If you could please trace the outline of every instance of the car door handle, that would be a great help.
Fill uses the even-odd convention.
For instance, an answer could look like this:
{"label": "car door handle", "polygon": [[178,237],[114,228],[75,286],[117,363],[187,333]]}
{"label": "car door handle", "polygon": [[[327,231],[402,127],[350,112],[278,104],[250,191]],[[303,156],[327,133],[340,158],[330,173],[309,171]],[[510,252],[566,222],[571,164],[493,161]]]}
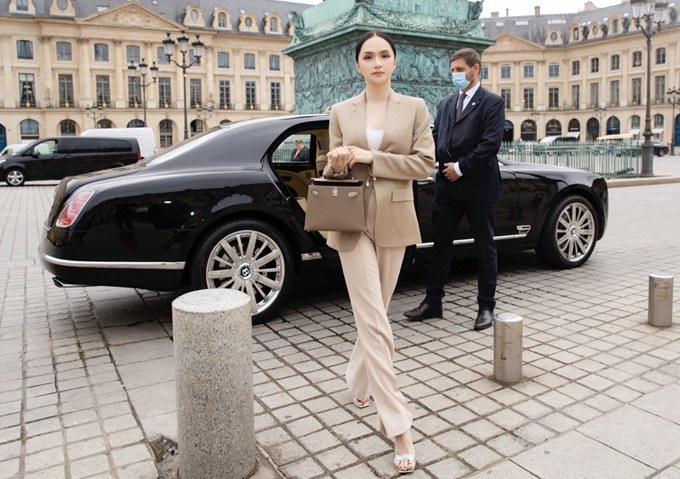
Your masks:
{"label": "car door handle", "polygon": [[435,183],[435,179],[432,177],[428,177],[428,178],[417,180],[417,184],[420,185],[424,186],[425,185],[433,184]]}

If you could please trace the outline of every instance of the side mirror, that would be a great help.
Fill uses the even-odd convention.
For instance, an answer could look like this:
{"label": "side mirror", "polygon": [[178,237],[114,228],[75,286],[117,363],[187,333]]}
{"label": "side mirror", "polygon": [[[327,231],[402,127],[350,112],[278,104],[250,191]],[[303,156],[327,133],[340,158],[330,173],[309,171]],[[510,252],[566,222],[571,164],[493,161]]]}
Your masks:
{"label": "side mirror", "polygon": [[40,155],[38,151],[36,150],[32,150],[31,152],[31,156],[35,158],[38,158]]}

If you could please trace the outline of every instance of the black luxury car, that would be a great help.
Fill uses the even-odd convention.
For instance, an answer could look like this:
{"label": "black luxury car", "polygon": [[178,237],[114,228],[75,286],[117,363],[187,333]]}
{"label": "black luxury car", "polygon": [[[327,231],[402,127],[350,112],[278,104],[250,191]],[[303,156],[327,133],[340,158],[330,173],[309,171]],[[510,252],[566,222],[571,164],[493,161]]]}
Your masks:
{"label": "black luxury car", "polygon": [[[328,147],[328,115],[307,115],[250,120],[227,124],[201,134],[134,165],[62,180],[57,189],[39,249],[42,265],[54,275],[56,285],[107,285],[162,290],[227,287],[242,290],[251,296],[255,322],[262,320],[277,309],[304,261],[333,255],[321,233],[304,231],[305,199],[310,179],[319,175],[325,164]],[[579,267],[590,257],[597,241],[603,236],[607,219],[608,191],[603,177],[587,172],[565,168],[501,161],[502,197],[496,208],[496,239],[500,251],[534,249],[546,263],[559,268]],[[423,243],[408,249],[405,264],[411,264],[415,249],[426,250],[432,246],[430,208],[434,192],[435,171],[429,177],[413,183]],[[469,225],[463,222],[454,250],[457,257],[474,254]],[[310,153],[308,162],[291,161],[294,139],[302,139]]]}

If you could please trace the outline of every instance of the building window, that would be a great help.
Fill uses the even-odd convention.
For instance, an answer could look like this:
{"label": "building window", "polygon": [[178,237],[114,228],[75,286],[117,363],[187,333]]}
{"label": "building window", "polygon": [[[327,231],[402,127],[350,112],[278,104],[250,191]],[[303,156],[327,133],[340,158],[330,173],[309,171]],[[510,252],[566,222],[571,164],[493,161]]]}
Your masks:
{"label": "building window", "polygon": [[282,110],[281,95],[281,82],[271,82],[270,87],[270,102],[272,110]]}
{"label": "building window", "polygon": [[554,78],[559,77],[559,64],[557,63],[550,63],[549,66],[549,77],[550,77]]}
{"label": "building window", "polygon": [[580,61],[576,60],[577,61],[572,61],[572,75],[580,75]]}
{"label": "building window", "polygon": [[32,119],[29,119],[21,121],[20,126],[21,140],[27,140],[38,139],[40,135],[39,134],[39,127],[38,122]]}
{"label": "building window", "polygon": [[485,80],[488,79],[488,65],[482,65],[480,71],[480,78],[481,80]]}
{"label": "building window", "polygon": [[599,83],[592,83],[590,86],[590,101],[592,108],[600,107],[599,102]]}
{"label": "building window", "polygon": [[666,49],[663,47],[656,49],[656,64],[665,64],[666,62]]}
{"label": "building window", "polygon": [[591,73],[598,73],[599,71],[599,58],[592,58],[591,61]]}
{"label": "building window", "polygon": [[501,78],[504,79],[510,79],[511,77],[511,66],[509,65],[501,65]]}
{"label": "building window", "polygon": [[191,108],[199,108],[202,104],[202,90],[201,79],[190,79],[190,104]]}
{"label": "building window", "polygon": [[60,134],[64,136],[72,136],[76,135],[76,125],[75,121],[68,119],[60,121],[59,126]]}
{"label": "building window", "polygon": [[251,53],[248,53],[244,54],[244,67],[245,69],[254,70],[255,68],[255,55]]}
{"label": "building window", "polygon": [[58,77],[58,83],[59,105],[62,107],[74,107],[74,93],[73,76],[70,74],[59,74]]}
{"label": "building window", "polygon": [[159,77],[157,81],[158,81],[158,86],[159,108],[169,108],[172,106],[171,83],[171,79],[168,77]]}
{"label": "building window", "polygon": [[231,98],[231,88],[230,81],[226,80],[219,80],[219,109],[232,109]]}
{"label": "building window", "polygon": [[510,111],[512,106],[511,99],[511,89],[507,88],[502,88],[501,91],[501,96],[503,100],[505,107],[506,110]]}
{"label": "building window", "polygon": [[592,32],[593,36],[597,36],[599,33],[599,27],[596,25],[595,24],[592,28]]}
{"label": "building window", "polygon": [[19,73],[19,84],[20,106],[27,108],[34,107],[36,106],[35,91],[35,78],[33,74],[29,74]]}
{"label": "building window", "polygon": [[137,119],[133,119],[128,122],[126,126],[128,128],[141,128],[146,126],[143,120]]}
{"label": "building window", "polygon": [[572,95],[572,108],[576,110],[580,109],[580,85],[572,85],[571,89]]}
{"label": "building window", "polygon": [[532,88],[524,88],[523,91],[523,100],[524,108],[525,110],[534,109],[534,89]]}
{"label": "building window", "polygon": [[58,61],[72,61],[72,46],[70,42],[56,42],[56,52]]}
{"label": "building window", "polygon": [[269,22],[269,31],[272,32],[278,32],[279,30],[279,25],[278,18],[274,17],[270,17]]}
{"label": "building window", "polygon": [[29,7],[28,0],[16,0],[16,7],[17,11],[28,11]]}
{"label": "building window", "polygon": [[653,118],[653,127],[656,128],[663,128],[664,126],[664,116],[661,114],[655,114]]}
{"label": "building window", "polygon": [[274,71],[280,71],[280,57],[277,55],[270,55],[269,58],[269,70]]}
{"label": "building window", "polygon": [[193,9],[190,12],[190,18],[192,22],[197,22],[199,18],[199,13],[197,10]]}
{"label": "building window", "polygon": [[525,64],[523,67],[523,74],[524,78],[533,78],[534,76],[534,65],[532,64]]}
{"label": "building window", "polygon": [[641,78],[633,78],[632,81],[632,99],[633,105],[641,105],[642,80]]}
{"label": "building window", "polygon": [[229,63],[230,58],[228,52],[218,52],[217,54],[217,58],[218,68],[230,68]]}
{"label": "building window", "polygon": [[580,37],[579,29],[578,28],[574,28],[572,31],[572,38],[574,41],[578,41]]}
{"label": "building window", "polygon": [[110,106],[111,102],[110,95],[110,79],[108,75],[96,75],[96,105],[101,106],[105,108]]}
{"label": "building window", "polygon": [[194,50],[193,48],[192,48],[188,50],[188,60],[189,64],[199,64],[196,60]]}
{"label": "building window", "polygon": [[32,41],[26,40],[17,40],[17,59],[33,59],[33,46]]}
{"label": "building window", "polygon": [[550,35],[550,39],[552,42],[556,42],[558,38],[558,36],[557,32],[551,32]]}
{"label": "building window", "polygon": [[159,125],[160,147],[165,148],[172,146],[173,140],[173,133],[172,122],[167,119],[160,121]]}
{"label": "building window", "polygon": [[554,110],[559,108],[559,88],[557,87],[549,87],[549,109]]}
{"label": "building window", "polygon": [[638,128],[639,129],[641,124],[641,120],[640,116],[636,115],[633,115],[631,118],[631,128],[636,129],[634,128]]}
{"label": "building window", "polygon": [[142,107],[142,103],[141,98],[142,95],[141,90],[141,81],[140,77],[128,77],[128,106],[131,108],[135,108]]}
{"label": "building window", "polygon": [[664,103],[665,101],[666,88],[665,87],[665,76],[654,76],[654,101],[657,103]]}
{"label": "building window", "polygon": [[246,27],[249,28],[251,28],[253,25],[253,19],[250,17],[246,17],[244,22]]}
{"label": "building window", "polygon": [[620,66],[620,56],[617,54],[615,54],[611,56],[610,69],[613,70],[619,70]]}
{"label": "building window", "polygon": [[219,14],[218,12],[218,28],[227,28],[227,16],[224,12],[220,12]]}
{"label": "building window", "polygon": [[107,129],[112,128],[113,124],[111,120],[105,118],[100,120],[96,123],[96,128]]}
{"label": "building window", "polygon": [[170,64],[170,62],[166,56],[164,47],[157,47],[157,64],[162,65],[166,65]]}
{"label": "building window", "polygon": [[610,81],[610,105],[615,107],[619,106],[620,94],[620,85],[618,80]]}
{"label": "building window", "polygon": [[632,66],[635,67],[640,67],[642,64],[642,52],[640,51],[634,51],[632,55]]}
{"label": "building window", "polygon": [[136,64],[140,63],[141,56],[140,53],[140,47],[135,45],[126,45],[126,54],[127,64],[132,62]]}
{"label": "building window", "polygon": [[107,44],[100,43],[96,43],[94,46],[94,58],[95,62],[109,62],[109,49]]}
{"label": "building window", "polygon": [[245,84],[246,109],[256,109],[256,81],[246,81]]}

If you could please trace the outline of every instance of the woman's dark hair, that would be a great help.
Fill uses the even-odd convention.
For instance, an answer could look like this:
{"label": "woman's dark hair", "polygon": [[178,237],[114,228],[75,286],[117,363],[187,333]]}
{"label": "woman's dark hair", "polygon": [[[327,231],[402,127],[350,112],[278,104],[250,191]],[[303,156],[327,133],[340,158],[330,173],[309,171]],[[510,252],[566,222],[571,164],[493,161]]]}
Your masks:
{"label": "woman's dark hair", "polygon": [[390,46],[396,60],[396,48],[394,43],[388,35],[382,32],[374,31],[370,31],[363,35],[358,41],[355,48],[355,59],[358,64],[360,52],[362,47],[365,42],[371,38],[376,36],[381,38],[385,40]]}

